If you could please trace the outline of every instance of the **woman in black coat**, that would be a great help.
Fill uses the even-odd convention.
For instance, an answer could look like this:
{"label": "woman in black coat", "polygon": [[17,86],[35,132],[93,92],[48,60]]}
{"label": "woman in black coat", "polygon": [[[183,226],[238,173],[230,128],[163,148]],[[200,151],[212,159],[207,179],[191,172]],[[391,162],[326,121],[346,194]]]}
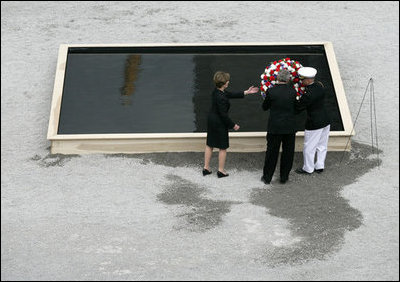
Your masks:
{"label": "woman in black coat", "polygon": [[229,99],[238,98],[244,98],[245,95],[256,93],[260,90],[256,87],[252,86],[249,89],[242,92],[232,93],[224,90],[228,87],[230,77],[229,73],[219,71],[214,74],[214,80],[216,87],[212,94],[212,104],[210,112],[208,116],[207,133],[207,140],[205,152],[205,164],[203,170],[203,176],[211,174],[209,166],[213,150],[213,148],[219,148],[219,166],[217,174],[219,178],[228,176],[229,174],[225,172],[224,168],[226,159],[227,149],[229,146],[229,139],[228,130],[233,128],[236,132],[240,128],[238,124],[236,124],[229,118],[228,113],[230,106]]}

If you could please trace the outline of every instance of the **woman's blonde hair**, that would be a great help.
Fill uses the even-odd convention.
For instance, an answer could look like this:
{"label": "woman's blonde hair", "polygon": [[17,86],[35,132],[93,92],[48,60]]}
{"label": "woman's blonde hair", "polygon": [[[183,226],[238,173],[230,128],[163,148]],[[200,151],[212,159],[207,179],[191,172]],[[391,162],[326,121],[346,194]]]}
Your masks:
{"label": "woman's blonde hair", "polygon": [[217,88],[219,88],[226,84],[226,82],[230,80],[230,74],[225,72],[219,71],[217,71],[214,75],[213,79],[215,84]]}

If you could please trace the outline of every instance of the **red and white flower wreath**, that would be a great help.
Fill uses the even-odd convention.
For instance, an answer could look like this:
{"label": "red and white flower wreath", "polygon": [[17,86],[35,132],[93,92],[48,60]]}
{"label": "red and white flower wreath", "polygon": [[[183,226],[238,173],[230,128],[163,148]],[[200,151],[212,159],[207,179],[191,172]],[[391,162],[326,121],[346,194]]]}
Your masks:
{"label": "red and white flower wreath", "polygon": [[273,87],[277,82],[277,76],[279,71],[283,69],[287,69],[290,73],[290,78],[293,83],[293,86],[297,93],[297,96],[301,97],[305,91],[305,87],[302,83],[299,76],[298,71],[302,66],[298,61],[291,60],[290,58],[286,58],[275,61],[271,63],[266,67],[265,72],[261,76],[261,81],[260,90],[261,94],[265,99],[267,89]]}

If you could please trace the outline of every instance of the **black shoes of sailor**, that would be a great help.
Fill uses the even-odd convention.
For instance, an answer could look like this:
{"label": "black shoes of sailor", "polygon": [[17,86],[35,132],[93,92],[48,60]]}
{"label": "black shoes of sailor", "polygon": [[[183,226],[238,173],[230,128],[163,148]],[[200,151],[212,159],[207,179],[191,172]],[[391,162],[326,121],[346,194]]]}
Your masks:
{"label": "black shoes of sailor", "polygon": [[304,174],[308,175],[312,174],[306,171],[301,168],[299,168],[294,171],[299,174]]}

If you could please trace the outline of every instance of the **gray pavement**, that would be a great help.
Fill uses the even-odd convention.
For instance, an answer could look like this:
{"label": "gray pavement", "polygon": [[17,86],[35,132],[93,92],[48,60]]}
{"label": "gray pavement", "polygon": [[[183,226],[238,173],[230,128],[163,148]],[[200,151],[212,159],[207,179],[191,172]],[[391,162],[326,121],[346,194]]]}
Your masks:
{"label": "gray pavement", "polygon": [[[398,2],[92,2],[21,2],[1,1],[2,76],[1,86],[1,280],[370,280],[399,280],[399,101]],[[359,108],[364,91],[370,77],[374,77],[375,85],[380,154],[380,161],[370,146],[370,120],[368,99],[360,114],[350,153],[329,152],[324,173],[304,176],[291,173],[289,182],[283,186],[274,178],[271,185],[265,185],[259,180],[265,153],[228,153],[226,168],[232,176],[219,180],[214,173],[206,177],[201,176],[203,153],[163,153],[128,155],[51,155],[46,137],[59,43],[131,43],[260,42],[288,42],[329,41],[333,43],[353,120]],[[302,153],[295,153],[294,168],[301,165]],[[217,153],[212,158],[212,169],[216,171]]]}

